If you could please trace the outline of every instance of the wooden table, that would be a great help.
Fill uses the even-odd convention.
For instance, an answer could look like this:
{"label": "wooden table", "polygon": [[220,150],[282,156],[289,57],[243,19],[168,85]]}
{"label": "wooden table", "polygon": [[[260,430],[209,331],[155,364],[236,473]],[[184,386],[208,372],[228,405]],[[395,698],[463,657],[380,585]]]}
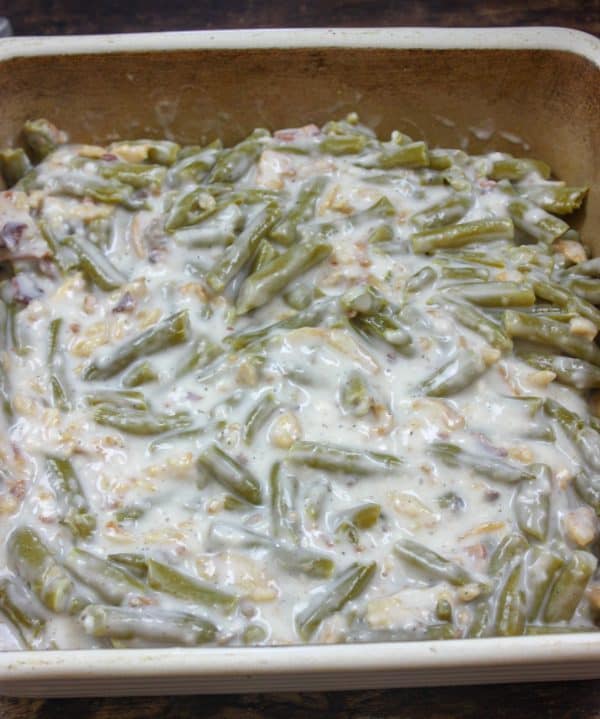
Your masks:
{"label": "wooden table", "polygon": [[[262,2],[258,0],[170,0],[169,4],[156,0],[109,0],[91,5],[75,0],[52,2],[45,0],[0,0],[0,14],[10,17],[15,33],[21,35],[260,27],[359,26],[425,26],[555,25],[574,28],[600,35],[600,0],[427,0],[408,2],[401,0],[338,0]],[[353,692],[191,697],[168,697],[80,700],[30,700],[0,699],[0,719],[189,719],[197,717],[204,719],[305,719],[474,719],[478,717],[521,719],[600,719],[600,681]]]}

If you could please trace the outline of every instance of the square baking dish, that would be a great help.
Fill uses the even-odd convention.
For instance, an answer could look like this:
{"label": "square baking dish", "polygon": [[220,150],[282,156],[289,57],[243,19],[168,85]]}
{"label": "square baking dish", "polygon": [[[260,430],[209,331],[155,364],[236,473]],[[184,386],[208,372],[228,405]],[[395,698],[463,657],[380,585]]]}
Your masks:
{"label": "square baking dish", "polygon": [[[349,30],[258,30],[54,38],[17,38],[0,40],[0,94],[3,99],[0,144],[12,143],[26,118],[47,117],[68,132],[72,141],[105,143],[122,138],[140,137],[171,138],[183,143],[205,142],[220,136],[227,143],[237,141],[258,125],[273,129],[327,121],[355,110],[381,136],[396,128],[436,146],[460,147],[473,153],[497,150],[545,159],[562,180],[591,187],[585,207],[574,220],[595,254],[600,254],[600,40],[583,33],[558,28],[452,29],[409,28]],[[0,693],[15,696],[71,696],[200,693],[344,689],[594,678],[600,676],[600,632],[515,638],[280,647],[14,652],[0,653]]]}

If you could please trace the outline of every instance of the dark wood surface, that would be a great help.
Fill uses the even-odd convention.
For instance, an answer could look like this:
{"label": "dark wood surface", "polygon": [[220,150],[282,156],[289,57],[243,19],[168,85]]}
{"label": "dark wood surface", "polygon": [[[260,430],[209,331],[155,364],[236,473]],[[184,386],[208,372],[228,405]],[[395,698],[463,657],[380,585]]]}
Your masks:
{"label": "dark wood surface", "polygon": [[[16,35],[32,35],[258,27],[363,26],[409,26],[413,25],[466,26],[553,25],[574,28],[600,35],[600,0],[413,0],[286,0],[263,2],[256,0],[169,0],[114,0],[86,4],[80,0],[0,0],[0,14],[10,17]],[[170,697],[68,700],[34,700],[0,699],[0,719],[190,719],[198,717],[205,719],[354,719],[475,719],[479,717],[515,719],[600,719],[600,681],[353,692],[193,697]]]}

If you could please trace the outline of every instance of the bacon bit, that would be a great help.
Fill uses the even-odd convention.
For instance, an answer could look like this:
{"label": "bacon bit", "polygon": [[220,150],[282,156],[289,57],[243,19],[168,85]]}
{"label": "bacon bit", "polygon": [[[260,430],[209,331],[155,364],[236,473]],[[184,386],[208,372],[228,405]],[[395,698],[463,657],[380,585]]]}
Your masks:
{"label": "bacon bit", "polygon": [[100,159],[107,162],[113,162],[118,160],[118,158],[116,154],[110,153],[106,153],[102,154],[99,159]]}
{"label": "bacon bit", "polygon": [[484,500],[491,503],[496,501],[500,498],[501,494],[497,490],[493,490],[489,489],[485,491],[484,496]]}
{"label": "bacon bit", "polygon": [[465,547],[464,550],[470,556],[475,559],[483,560],[487,559],[488,555],[488,548],[482,543],[481,542]]}
{"label": "bacon bit", "polygon": [[494,521],[492,522],[486,522],[480,525],[475,526],[463,534],[459,536],[460,540],[468,538],[468,537],[483,534],[487,534],[503,530],[507,524],[502,521]]}
{"label": "bacon bit", "polygon": [[23,499],[26,493],[27,485],[26,481],[24,479],[20,479],[13,482],[9,490],[10,494],[17,499]]}
{"label": "bacon bit", "polygon": [[493,180],[486,178],[480,178],[477,182],[480,188],[484,190],[489,191],[494,188],[497,184],[497,182]]}
{"label": "bacon bit", "polygon": [[13,252],[16,250],[18,245],[21,240],[24,233],[28,228],[27,224],[15,222],[6,222],[0,230],[0,247],[5,248]]}
{"label": "bacon bit", "polygon": [[43,295],[43,290],[37,285],[32,277],[24,273],[22,273],[11,279],[11,285],[13,292],[13,299],[18,302],[26,306],[33,300]]}
{"label": "bacon bit", "polygon": [[113,313],[132,312],[135,308],[135,302],[130,292],[125,292],[116,305],[112,310]]}
{"label": "bacon bit", "polygon": [[81,328],[80,324],[76,323],[71,323],[69,326],[70,331],[74,334],[78,334],[80,332]]}

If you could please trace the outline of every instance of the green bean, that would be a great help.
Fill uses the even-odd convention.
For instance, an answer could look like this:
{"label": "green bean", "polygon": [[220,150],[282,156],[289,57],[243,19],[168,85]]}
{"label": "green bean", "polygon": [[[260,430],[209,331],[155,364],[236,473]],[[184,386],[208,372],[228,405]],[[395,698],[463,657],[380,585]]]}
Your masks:
{"label": "green bean", "polygon": [[242,435],[242,439],[247,444],[251,444],[256,435],[279,406],[272,391],[264,395],[254,406],[243,424]]}
{"label": "green bean", "polygon": [[544,546],[534,546],[527,567],[525,579],[529,599],[527,615],[528,621],[534,621],[540,612],[545,598],[551,587],[557,574],[565,564],[563,558],[551,548]]}
{"label": "green bean", "polygon": [[86,402],[89,406],[108,405],[120,408],[130,409],[142,411],[148,410],[149,406],[144,396],[141,392],[133,390],[116,390],[107,389],[103,390],[96,390],[95,392],[85,395]]}
{"label": "green bean", "polygon": [[57,562],[48,548],[42,541],[34,530],[27,527],[21,527],[14,530],[7,539],[7,555],[10,565],[41,602],[45,606],[53,612],[62,613],[77,611],[81,606],[81,600],[76,594],[73,580],[65,568]]}
{"label": "green bean", "polygon": [[491,631],[491,626],[492,613],[489,600],[486,599],[479,602],[474,608],[471,622],[467,630],[466,636],[469,638],[481,638],[489,635]]}
{"label": "green bean", "polygon": [[596,257],[576,264],[566,270],[566,272],[569,276],[576,275],[581,275],[591,277],[600,277],[600,257]]}
{"label": "green bean", "polygon": [[207,447],[198,459],[198,468],[201,476],[208,476],[224,486],[236,496],[254,505],[262,505],[262,494],[260,482],[250,471],[222,450],[217,444],[213,443]]}
{"label": "green bean", "polygon": [[512,342],[499,325],[498,325],[485,314],[481,311],[469,305],[456,302],[445,295],[434,298],[434,302],[440,302],[445,310],[449,312],[457,322],[480,335],[492,346],[502,351],[506,351],[512,349]]}
{"label": "green bean", "polygon": [[515,158],[507,154],[506,156],[492,161],[486,175],[492,179],[497,180],[508,180],[515,181],[520,180],[530,173],[539,173],[546,181],[550,176],[550,167],[545,163],[541,161],[527,158]]}
{"label": "green bean", "polygon": [[96,519],[90,510],[88,502],[83,492],[80,482],[70,460],[56,457],[47,457],[46,462],[46,468],[52,485],[57,496],[58,504],[62,506],[62,520],[77,538],[86,538],[96,529]]}
{"label": "green bean", "polygon": [[135,553],[118,553],[114,554],[108,554],[107,560],[124,567],[128,573],[132,574],[139,579],[146,579],[148,572],[148,567],[146,559],[144,555]]}
{"label": "green bean", "polygon": [[596,474],[589,476],[588,473],[582,470],[577,473],[574,480],[574,488],[582,500],[592,507],[600,518],[600,480]]}
{"label": "green bean", "polygon": [[449,466],[458,466],[463,465],[472,469],[477,473],[489,479],[509,484],[518,482],[522,480],[530,480],[535,479],[535,474],[526,468],[510,464],[492,456],[472,453],[465,450],[456,445],[438,441],[430,444],[430,451]]}
{"label": "green bean", "polygon": [[386,243],[392,241],[395,236],[394,229],[387,224],[381,224],[369,232],[366,243],[378,245],[382,243]]}
{"label": "green bean", "polygon": [[160,352],[187,341],[189,333],[189,323],[188,312],[184,310],[176,313],[162,320],[132,339],[121,344],[109,356],[92,362],[84,371],[83,379],[88,381],[110,379],[127,368],[138,359]]}
{"label": "green bean", "polygon": [[544,622],[551,623],[571,620],[583,596],[588,583],[597,566],[597,560],[592,554],[582,551],[575,551],[558,576],[550,591],[544,612]]}
{"label": "green bean", "polygon": [[230,198],[218,201],[202,187],[197,187],[176,199],[170,208],[164,224],[165,229],[169,234],[181,229],[196,226],[211,217],[218,215],[229,207],[234,201]]}
{"label": "green bean", "polygon": [[341,135],[330,135],[320,142],[319,147],[320,152],[330,154],[337,156],[352,154],[360,154],[366,147],[368,143],[367,136],[354,134],[345,136]]}
{"label": "green bean", "polygon": [[339,403],[344,413],[350,414],[356,417],[363,417],[370,412],[373,401],[365,376],[360,372],[355,370],[349,373],[340,385],[339,394]]}
{"label": "green bean", "polygon": [[258,624],[249,624],[244,630],[242,634],[242,641],[244,645],[248,645],[255,646],[261,644],[267,640],[269,634],[266,628]]}
{"label": "green bean", "polygon": [[407,292],[417,292],[430,286],[437,278],[437,273],[432,267],[426,266],[421,269],[408,278],[405,284],[405,288]]}
{"label": "green bean", "polygon": [[82,172],[69,172],[53,177],[51,195],[65,195],[80,198],[89,197],[98,202],[121,205],[126,209],[133,211],[144,210],[147,206],[145,198],[134,193],[131,187],[113,180],[106,180],[89,176]]}
{"label": "green bean", "polygon": [[373,156],[362,160],[356,163],[362,167],[388,170],[401,167],[406,168],[421,168],[429,166],[429,154],[427,144],[421,141],[416,141],[400,145],[390,149],[387,148]]}
{"label": "green bean", "polygon": [[515,636],[524,634],[525,622],[526,594],[521,588],[522,566],[520,562],[512,569],[500,591],[498,603],[496,622],[496,633],[500,636]]}
{"label": "green bean", "polygon": [[215,292],[222,292],[233,278],[240,272],[243,267],[254,255],[261,241],[268,233],[279,217],[280,212],[278,206],[274,203],[270,203],[253,218],[245,229],[230,246],[226,248],[224,252],[206,276],[206,281]]}
{"label": "green bean", "polygon": [[19,309],[14,302],[4,306],[6,309],[5,316],[4,341],[5,349],[11,350],[19,356],[25,356],[30,350],[29,346],[24,342],[19,325]]}
{"label": "green bean", "polygon": [[576,626],[560,624],[553,625],[551,624],[536,624],[534,625],[526,625],[525,630],[525,634],[529,636],[537,636],[559,634],[588,633],[595,630],[587,626]]}
{"label": "green bean", "polygon": [[443,622],[452,622],[452,606],[448,600],[443,598],[437,599],[435,611],[436,618]]}
{"label": "green bean", "polygon": [[262,306],[271,300],[295,279],[326,258],[331,253],[332,247],[329,243],[315,241],[295,245],[252,274],[245,280],[240,289],[236,304],[237,314],[245,314],[252,310]]}
{"label": "green bean", "polygon": [[[483,267],[465,266],[452,266],[450,265],[441,267],[441,279],[458,280],[467,280],[471,284],[471,280],[488,280],[489,276],[489,270]],[[450,284],[446,283],[453,291],[455,287],[460,287],[460,285]],[[477,283],[473,282],[473,284],[480,284],[482,283]],[[478,302],[474,302],[477,304],[482,304]]]}
{"label": "green bean", "polygon": [[167,565],[152,559],[147,559],[147,581],[149,586],[156,591],[168,594],[177,598],[210,607],[219,608],[230,612],[237,604],[237,599],[234,595],[224,591],[212,584],[198,580]]}
{"label": "green bean", "polygon": [[389,301],[385,298],[379,290],[371,285],[357,285],[342,295],[340,302],[343,309],[352,314],[368,315],[376,315],[391,308]]}
{"label": "green bean", "polygon": [[295,508],[298,486],[294,478],[285,472],[281,462],[275,462],[271,468],[269,476],[269,493],[271,513],[271,535],[277,539],[282,536],[297,544],[301,534]]}
{"label": "green bean", "polygon": [[600,434],[591,427],[587,425],[576,413],[572,412],[554,400],[547,398],[544,403],[544,410],[546,414],[557,422],[580,452],[587,465],[597,472],[600,472]]}
{"label": "green bean", "polygon": [[45,119],[42,118],[34,120],[29,120],[24,123],[22,132],[27,147],[36,161],[39,162],[46,158],[52,152],[57,149],[58,145],[66,142],[66,136],[57,129],[52,123]]}
{"label": "green bean", "polygon": [[528,199],[541,207],[548,212],[559,215],[564,215],[569,214],[580,208],[587,193],[590,188],[584,187],[571,187],[555,184],[553,185],[547,184],[545,185],[528,185],[524,187],[522,191]]}
{"label": "green bean", "polygon": [[48,367],[51,373],[50,381],[52,391],[53,405],[64,412],[69,411],[71,406],[67,396],[66,382],[62,376],[61,370],[64,359],[60,350],[59,343],[60,332],[62,325],[62,318],[56,318],[50,322],[49,333]]}
{"label": "green bean", "polygon": [[306,608],[296,616],[296,628],[299,635],[303,640],[308,641],[314,634],[325,619],[342,610],[347,603],[361,595],[366,588],[374,574],[377,566],[375,562],[368,564],[355,563],[351,565],[334,578],[331,583],[324,588]]}
{"label": "green bean", "polygon": [[569,280],[568,285],[569,289],[583,301],[595,305],[600,304],[600,283],[597,279],[579,278],[575,277]]}
{"label": "green bean", "polygon": [[458,248],[472,243],[491,242],[503,239],[512,240],[514,236],[514,229],[512,221],[508,219],[495,219],[491,220],[479,220],[447,226],[443,228],[436,228],[412,234],[410,240],[414,252],[418,254],[427,254],[440,249]]}
{"label": "green bean", "polygon": [[451,292],[459,294],[463,298],[476,305],[484,307],[530,306],[535,303],[535,294],[531,287],[513,282],[471,282],[473,283],[451,285]]}
{"label": "green bean", "polygon": [[171,186],[183,180],[191,180],[198,182],[205,178],[206,174],[211,170],[222,148],[222,143],[218,140],[202,148],[190,148],[189,154],[181,150],[177,157],[176,163],[171,166],[166,177]]}
{"label": "green bean", "polygon": [[468,387],[484,373],[487,368],[480,355],[470,350],[460,349],[454,357],[437,369],[419,385],[418,392],[429,396],[444,397],[458,393]]}
{"label": "green bean", "polygon": [[516,227],[524,233],[537,241],[550,244],[563,235],[569,230],[569,225],[562,220],[553,216],[525,199],[516,199],[508,202],[508,210]]}
{"label": "green bean", "polygon": [[287,246],[291,245],[299,239],[297,225],[308,222],[313,219],[317,202],[322,195],[328,182],[327,177],[316,177],[305,181],[301,187],[293,206],[284,217],[270,232],[270,237],[277,242]]}
{"label": "green bean", "polygon": [[0,579],[0,611],[12,624],[26,646],[30,648],[26,635],[30,633],[38,637],[47,622],[44,615],[36,605],[36,601],[23,584],[16,579],[4,577]]}
{"label": "green bean", "polygon": [[536,279],[532,284],[535,293],[538,298],[554,304],[567,311],[577,313],[593,322],[600,329],[600,311],[590,303],[579,297],[568,289],[563,286],[546,281],[541,281]]}
{"label": "green bean", "polygon": [[297,284],[282,293],[283,300],[293,309],[298,310],[303,310],[310,306],[316,299],[322,297],[323,293],[315,287],[305,284]]}
{"label": "green bean", "polygon": [[368,341],[372,338],[377,338],[382,340],[396,349],[402,351],[410,350],[412,343],[412,338],[409,332],[403,327],[395,316],[388,310],[379,313],[366,315],[358,315],[350,319],[350,324],[356,332]]}
{"label": "green bean", "polygon": [[378,452],[356,450],[336,445],[306,441],[300,441],[293,444],[287,454],[286,459],[292,463],[332,472],[361,476],[367,476],[393,472],[402,465],[402,460],[395,456]]}
{"label": "green bean", "polygon": [[86,633],[98,638],[109,638],[115,640],[127,640],[138,639],[165,644],[195,646],[213,641],[217,634],[217,627],[207,619],[179,611],[163,610],[145,607],[141,608],[117,607],[91,604],[82,612],[80,619]]}
{"label": "green bean", "polygon": [[500,575],[506,567],[512,565],[515,559],[520,559],[528,548],[528,543],[524,536],[515,532],[507,535],[499,542],[490,559],[488,567],[488,573],[492,576]]}
{"label": "green bean", "polygon": [[99,165],[98,170],[100,175],[106,179],[114,179],[121,183],[140,189],[148,187],[157,187],[161,185],[165,178],[166,174],[166,170],[163,166],[139,163],[117,162],[112,162]]}
{"label": "green bean", "polygon": [[333,518],[333,529],[336,534],[345,534],[353,544],[359,544],[359,530],[371,529],[377,522],[381,514],[381,506],[373,502],[367,502],[339,513]]}
{"label": "green bean", "polygon": [[[133,148],[140,149],[145,152],[144,161],[149,163],[170,166],[176,161],[180,148],[177,143],[167,140],[161,140],[139,139],[140,140],[118,142],[112,143],[109,147],[109,152],[118,154],[124,151],[129,151]],[[134,154],[139,154],[139,152],[134,152]]]}
{"label": "green bean", "polygon": [[10,188],[22,179],[32,168],[31,162],[22,148],[5,148],[0,151],[0,173],[3,177],[8,188]]}
{"label": "green bean", "polygon": [[327,578],[331,576],[335,568],[335,564],[329,556],[300,546],[291,546],[279,541],[274,541],[269,537],[226,522],[213,522],[209,532],[209,537],[212,544],[218,546],[230,546],[248,548],[260,547],[266,549],[285,570],[292,572],[300,572],[312,577],[321,578]]}
{"label": "green bean", "polygon": [[600,366],[600,349],[591,341],[571,334],[568,329],[563,323],[537,316],[529,315],[511,310],[507,310],[504,314],[503,322],[507,335],[513,339],[523,339],[553,348],[564,352],[569,355]]}
{"label": "green bean", "polygon": [[73,548],[66,557],[66,567],[86,585],[90,586],[104,599],[112,604],[120,604],[131,592],[143,593],[146,587],[131,574],[109,560],[101,558],[80,548]]}
{"label": "green bean", "polygon": [[230,149],[222,151],[216,159],[216,161],[209,175],[209,179],[211,183],[232,183],[240,179],[252,166],[259,158],[262,152],[264,146],[260,141],[261,139],[269,136],[268,130],[260,129],[255,129],[250,136]]}
{"label": "green bean", "polygon": [[573,358],[555,355],[548,355],[532,352],[518,352],[516,356],[537,369],[553,372],[559,382],[580,390],[600,388],[600,369],[585,361]]}
{"label": "green bean", "polygon": [[456,223],[465,215],[471,204],[471,200],[468,196],[452,195],[451,196],[411,216],[410,221],[414,225],[420,230],[428,230]]}
{"label": "green bean", "polygon": [[188,353],[184,357],[175,370],[175,378],[180,379],[195,370],[202,369],[206,367],[223,354],[223,349],[206,337],[202,336],[194,342]]}
{"label": "green bean", "polygon": [[279,256],[279,252],[275,248],[269,241],[263,238],[260,242],[255,254],[254,258],[251,264],[250,273],[251,277],[255,273],[260,271]]}
{"label": "green bean", "polygon": [[188,413],[182,412],[172,414],[151,412],[150,410],[139,410],[131,408],[117,407],[110,405],[100,405],[94,410],[93,417],[95,422],[104,426],[112,427],[128,434],[140,436],[152,436],[183,429],[189,429],[192,425],[192,419]]}
{"label": "green bean", "polygon": [[159,377],[157,372],[150,362],[146,360],[142,360],[131,366],[129,370],[123,375],[122,382],[123,386],[129,388],[133,388],[157,381]]}
{"label": "green bean", "polygon": [[520,485],[514,500],[514,508],[518,525],[522,532],[540,541],[544,541],[548,533],[550,505],[552,472],[547,465],[540,464],[530,467],[538,475],[535,482]]}
{"label": "green bean", "polygon": [[63,244],[73,250],[76,254],[81,268],[86,277],[101,289],[107,291],[114,290],[118,288],[126,281],[125,278],[93,243],[86,239],[81,237],[70,236],[63,239]]}
{"label": "green bean", "polygon": [[410,539],[402,539],[394,545],[394,553],[402,559],[426,573],[436,578],[456,586],[462,586],[473,581],[472,576],[461,566],[443,557],[427,547]]}

